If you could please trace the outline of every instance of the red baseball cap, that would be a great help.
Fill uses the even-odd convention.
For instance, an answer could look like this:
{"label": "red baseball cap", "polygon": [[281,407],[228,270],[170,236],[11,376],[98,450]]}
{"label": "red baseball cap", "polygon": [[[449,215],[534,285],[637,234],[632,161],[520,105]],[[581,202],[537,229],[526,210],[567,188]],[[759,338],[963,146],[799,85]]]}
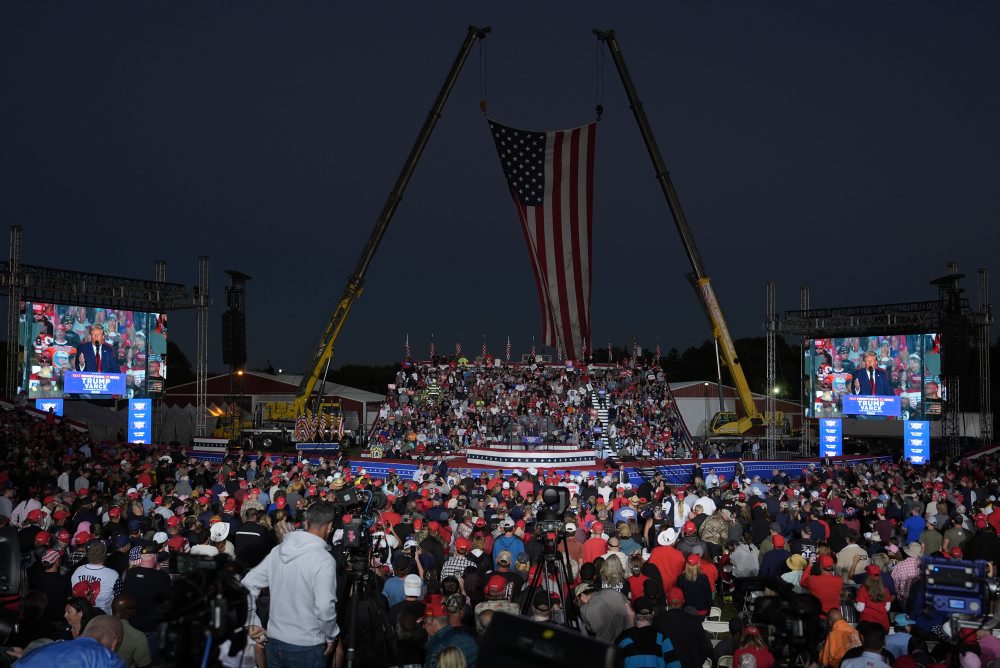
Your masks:
{"label": "red baseball cap", "polygon": [[694,522],[690,521],[686,521],[683,526],[683,535],[692,535],[697,533],[697,528]]}
{"label": "red baseball cap", "polygon": [[676,587],[671,587],[667,593],[667,602],[671,604],[675,604],[682,605],[685,601],[685,597],[683,592],[680,588]]}
{"label": "red baseball cap", "polygon": [[167,527],[178,527],[181,523],[181,516],[175,515],[167,519],[166,522]]}
{"label": "red baseball cap", "polygon": [[701,563],[701,559],[700,556],[692,553],[687,556],[686,561],[687,565],[697,565]]}
{"label": "red baseball cap", "polygon": [[41,531],[36,534],[34,541],[36,545],[49,545],[51,539],[51,535],[45,531]]}
{"label": "red baseball cap", "polygon": [[504,593],[506,590],[508,581],[503,577],[499,575],[494,575],[489,578],[484,588],[484,593],[488,594],[497,594]]}
{"label": "red baseball cap", "polygon": [[236,501],[232,498],[228,498],[224,504],[224,511],[229,512],[235,510],[236,506]]}
{"label": "red baseball cap", "polygon": [[167,543],[168,547],[171,551],[182,551],[185,545],[186,540],[183,536],[179,535],[175,535],[168,539]]}
{"label": "red baseball cap", "polygon": [[822,555],[819,557],[819,561],[820,567],[824,570],[833,570],[835,562],[832,556],[828,555]]}
{"label": "red baseball cap", "polygon": [[57,532],[56,537],[59,542],[64,543],[68,543],[71,537],[69,531],[66,529],[62,529]]}
{"label": "red baseball cap", "polygon": [[120,517],[121,513],[121,508],[116,506],[109,509],[108,513],[109,517],[114,518]]}
{"label": "red baseball cap", "polygon": [[772,544],[775,549],[779,549],[784,548],[785,544],[785,540],[783,536],[779,534],[772,537]]}
{"label": "red baseball cap", "polygon": [[41,520],[43,514],[40,509],[33,509],[27,513],[27,518],[29,522],[36,522]]}
{"label": "red baseball cap", "polygon": [[52,517],[57,521],[69,518],[71,514],[67,511],[63,510],[57,510],[53,512]]}
{"label": "red baseball cap", "polygon": [[471,546],[471,542],[466,538],[460,537],[456,539],[455,544],[456,550],[463,553],[469,550]]}
{"label": "red baseball cap", "polygon": [[432,601],[426,605],[424,610],[423,615],[419,621],[422,621],[426,618],[431,617],[447,617],[449,613],[441,601]]}

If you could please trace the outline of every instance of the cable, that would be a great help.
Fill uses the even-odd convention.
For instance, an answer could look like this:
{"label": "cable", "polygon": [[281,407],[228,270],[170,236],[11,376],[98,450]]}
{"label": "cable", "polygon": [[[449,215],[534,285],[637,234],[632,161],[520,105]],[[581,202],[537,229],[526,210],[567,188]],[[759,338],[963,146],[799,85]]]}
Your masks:
{"label": "cable", "polygon": [[480,50],[479,54],[480,58],[480,108],[483,115],[487,114],[488,105],[487,94],[486,65],[486,39],[480,39],[479,44]]}
{"label": "cable", "polygon": [[208,660],[212,644],[212,637],[211,633],[206,633],[206,639],[205,648],[201,664],[201,668],[207,668]]}

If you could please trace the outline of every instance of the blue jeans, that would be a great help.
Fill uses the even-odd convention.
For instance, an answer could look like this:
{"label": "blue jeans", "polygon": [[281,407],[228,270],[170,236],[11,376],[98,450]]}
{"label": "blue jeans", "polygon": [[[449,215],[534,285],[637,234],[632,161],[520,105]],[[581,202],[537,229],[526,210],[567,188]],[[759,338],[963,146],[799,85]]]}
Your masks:
{"label": "blue jeans", "polygon": [[327,659],[324,655],[326,644],[311,646],[298,646],[289,644],[273,638],[268,638],[265,645],[266,660],[268,668],[327,668]]}

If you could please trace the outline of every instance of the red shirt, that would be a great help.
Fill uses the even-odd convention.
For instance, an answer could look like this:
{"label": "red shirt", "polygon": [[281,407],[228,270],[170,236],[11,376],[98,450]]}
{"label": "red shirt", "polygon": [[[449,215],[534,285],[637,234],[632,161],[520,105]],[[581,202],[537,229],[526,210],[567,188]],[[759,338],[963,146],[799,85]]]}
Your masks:
{"label": "red shirt", "polygon": [[765,648],[748,647],[735,650],[733,657],[733,665],[738,666],[742,655],[747,654],[753,655],[756,660],[756,664],[757,668],[773,668],[775,664],[773,655]]}
{"label": "red shirt", "polygon": [[818,576],[810,576],[811,566],[803,572],[800,582],[801,587],[818,598],[821,605],[821,616],[825,618],[826,614],[832,609],[840,609],[841,593],[843,586],[843,578],[834,574],[825,572]]}
{"label": "red shirt", "polygon": [[607,540],[599,536],[594,536],[583,543],[584,553],[584,561],[590,563],[607,552]]}
{"label": "red shirt", "polygon": [[683,554],[673,546],[658,546],[652,551],[649,562],[654,564],[660,572],[663,582],[664,590],[667,590],[675,585],[679,574],[683,571],[685,564],[685,558]]}
{"label": "red shirt", "polygon": [[870,599],[867,587],[861,586],[857,592],[857,602],[866,604],[864,610],[860,612],[859,622],[872,622],[881,625],[887,632],[889,629],[889,615],[887,609],[887,604],[892,602],[892,597],[886,592],[887,597],[884,601],[878,602],[874,602]]}

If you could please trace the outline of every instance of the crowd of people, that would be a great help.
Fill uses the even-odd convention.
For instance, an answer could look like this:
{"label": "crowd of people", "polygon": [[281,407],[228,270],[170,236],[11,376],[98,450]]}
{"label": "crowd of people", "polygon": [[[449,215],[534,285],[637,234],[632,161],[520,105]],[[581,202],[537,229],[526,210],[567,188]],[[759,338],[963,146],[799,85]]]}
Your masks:
{"label": "crowd of people", "polygon": [[[786,652],[802,652],[805,661],[834,668],[926,668],[954,657],[968,668],[992,664],[1000,654],[1000,641],[984,630],[953,633],[947,616],[928,604],[921,557],[986,561],[993,575],[1000,561],[997,455],[918,468],[878,461],[850,466],[806,464],[798,474],[725,480],[711,472],[678,484],[658,476],[631,485],[620,470],[581,472],[527,470],[478,474],[449,468],[446,460],[379,480],[342,458],[313,461],[238,453],[219,463],[199,461],[180,451],[141,450],[122,444],[93,444],[85,431],[17,409],[0,412],[0,524],[15,528],[28,584],[24,595],[6,602],[19,610],[18,626],[2,654],[24,666],[43,665],[77,651],[101,666],[173,666],[164,628],[170,621],[184,554],[219,559],[246,587],[250,612],[241,627],[248,639],[245,649],[234,639],[218,648],[220,662],[234,666],[343,666],[349,653],[360,666],[476,666],[480,646],[500,614],[567,628],[618,648],[626,666],[698,667],[731,656],[732,666],[766,668],[791,661]],[[803,601],[805,642],[795,645],[759,613],[762,600]],[[720,615],[714,608],[731,611],[727,633],[714,644],[703,622]],[[542,508],[542,492],[550,486],[567,489],[566,508]],[[463,390],[454,396],[464,408],[485,400],[458,370]],[[653,393],[627,410],[641,424],[646,410],[661,409]],[[510,400],[528,409],[533,394],[513,389]]]}
{"label": "crowd of people", "polygon": [[683,425],[661,368],[642,362],[599,365],[506,363],[488,356],[466,363],[442,358],[426,362],[404,361],[371,432],[373,448],[391,457],[404,457],[444,450],[463,450],[469,447],[486,447],[494,443],[560,443],[657,456],[687,455],[689,443],[682,437]]}

